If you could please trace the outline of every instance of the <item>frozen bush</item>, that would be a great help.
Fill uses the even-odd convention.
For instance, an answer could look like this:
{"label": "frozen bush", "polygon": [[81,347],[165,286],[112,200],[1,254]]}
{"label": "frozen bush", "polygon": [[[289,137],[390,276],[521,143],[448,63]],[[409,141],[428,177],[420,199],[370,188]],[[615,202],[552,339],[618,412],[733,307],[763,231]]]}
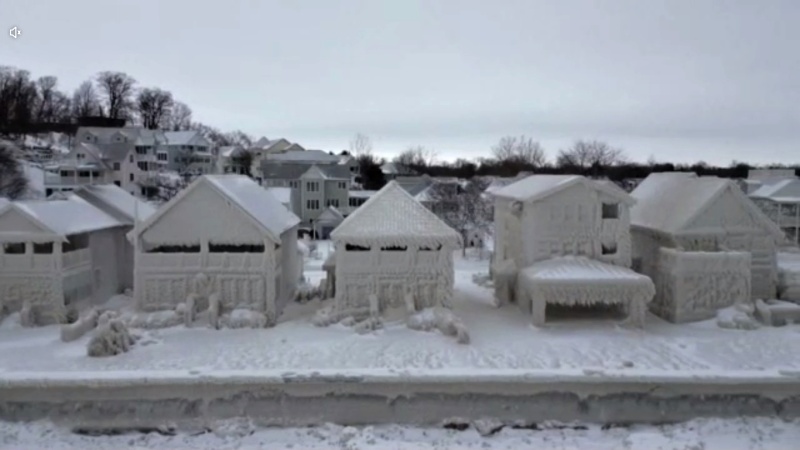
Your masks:
{"label": "frozen bush", "polygon": [[184,324],[187,328],[191,326],[195,320],[197,302],[199,298],[199,295],[195,293],[192,293],[187,296],[187,299],[185,304],[184,315]]}
{"label": "frozen bush", "polygon": [[140,313],[133,316],[128,323],[131,328],[154,329],[167,328],[177,326],[184,322],[184,317],[175,311],[158,311],[151,313]]}
{"label": "frozen bush", "polygon": [[338,322],[342,319],[340,317],[336,312],[333,306],[329,304],[329,306],[324,307],[317,310],[312,318],[312,322],[315,326],[322,327],[328,326]]}
{"label": "frozen bush", "polygon": [[463,322],[449,310],[444,308],[437,307],[435,308],[427,308],[417,313],[410,316],[407,321],[407,326],[411,329],[421,331],[439,330],[443,335],[456,338],[457,342],[461,344],[470,344],[470,337],[467,329]]}
{"label": "frozen bush", "polygon": [[114,356],[128,351],[135,342],[126,325],[121,320],[112,320],[98,328],[89,342],[87,349],[88,356],[95,357]]}
{"label": "frozen bush", "polygon": [[728,329],[753,330],[759,328],[760,326],[759,322],[753,317],[753,313],[748,306],[738,306],[726,308],[718,311],[716,319],[717,326],[721,328]]}
{"label": "frozen bush", "polygon": [[359,334],[366,334],[370,332],[374,331],[383,327],[383,323],[380,317],[370,317],[355,324],[353,329]]}
{"label": "frozen bush", "polygon": [[97,327],[100,315],[97,310],[91,309],[83,316],[78,318],[78,320],[73,323],[64,325],[61,327],[60,334],[62,342],[71,342],[78,339],[90,331]]}
{"label": "frozen bush", "polygon": [[97,320],[98,325],[102,325],[107,323],[114,319],[120,318],[119,312],[111,310],[102,312],[99,316],[98,321]]}
{"label": "frozen bush", "polygon": [[237,329],[244,328],[262,328],[266,327],[267,321],[267,317],[261,312],[252,310],[239,308],[240,309],[235,309],[228,314],[223,315],[220,319],[219,323],[221,327]]}
{"label": "frozen bush", "polygon": [[218,293],[214,293],[209,296],[209,302],[208,315],[209,325],[216,330],[219,326],[220,310],[220,296]]}
{"label": "frozen bush", "polygon": [[29,301],[25,301],[21,309],[20,314],[20,322],[23,327],[32,327],[37,324],[35,310]]}

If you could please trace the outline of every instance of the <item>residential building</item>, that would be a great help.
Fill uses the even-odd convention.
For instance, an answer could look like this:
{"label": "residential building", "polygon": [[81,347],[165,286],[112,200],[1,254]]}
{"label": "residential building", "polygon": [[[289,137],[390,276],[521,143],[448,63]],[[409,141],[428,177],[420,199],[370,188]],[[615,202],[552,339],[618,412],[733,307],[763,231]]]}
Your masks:
{"label": "residential building", "polygon": [[[246,309],[263,313],[269,325],[274,325],[284,306],[292,300],[301,277],[297,233],[298,218],[284,207],[275,197],[244,175],[206,175],[198,178],[130,233],[135,249],[135,296],[137,307],[143,311],[172,310],[192,294],[203,295],[218,294],[220,301],[220,315],[239,309]],[[208,290],[203,294],[193,288],[199,278]]]}
{"label": "residential building", "polygon": [[213,152],[213,144],[198,131],[194,130],[186,131],[166,131],[164,134],[166,141],[163,146],[166,151],[167,162],[166,167],[167,170],[176,172],[182,175],[187,174],[196,175],[211,174],[215,172],[216,162]]}
{"label": "residential building", "polygon": [[545,324],[547,304],[572,308],[598,305],[622,308],[634,325],[643,325],[649,303],[655,294],[655,287],[649,278],[631,270],[631,240],[629,222],[629,209],[635,202],[629,195],[613,184],[600,182],[575,175],[533,175],[493,191],[495,227],[495,251],[492,270],[495,278],[496,297],[501,304],[516,303],[525,313],[530,314],[534,325],[539,326]]}
{"label": "residential building", "polygon": [[771,181],[763,184],[748,195],[763,212],[784,231],[789,241],[795,245],[800,245],[800,178],[792,177]]}

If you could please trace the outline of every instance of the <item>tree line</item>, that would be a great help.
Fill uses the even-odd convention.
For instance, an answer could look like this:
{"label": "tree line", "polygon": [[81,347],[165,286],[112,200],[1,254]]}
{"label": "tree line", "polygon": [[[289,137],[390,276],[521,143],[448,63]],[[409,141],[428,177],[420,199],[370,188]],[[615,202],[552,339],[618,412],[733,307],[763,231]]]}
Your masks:
{"label": "tree line", "polygon": [[170,91],[156,86],[141,86],[133,76],[119,71],[103,71],[84,81],[71,93],[60,89],[57,77],[49,75],[34,78],[29,71],[7,66],[0,66],[0,134],[13,138],[35,128],[42,130],[59,130],[58,125],[78,124],[82,118],[103,118],[120,120],[149,129],[158,129],[171,131],[198,130],[217,146],[238,145],[248,146],[252,144],[253,138],[240,130],[226,132],[193,120],[191,108],[187,104],[176,99]]}

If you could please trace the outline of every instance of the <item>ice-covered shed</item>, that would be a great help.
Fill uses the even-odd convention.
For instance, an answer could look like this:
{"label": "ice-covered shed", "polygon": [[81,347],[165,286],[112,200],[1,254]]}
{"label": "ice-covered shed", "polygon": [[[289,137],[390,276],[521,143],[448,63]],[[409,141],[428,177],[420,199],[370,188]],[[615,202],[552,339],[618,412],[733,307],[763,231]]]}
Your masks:
{"label": "ice-covered shed", "polygon": [[626,309],[634,322],[643,323],[648,303],[656,292],[651,279],[631,270],[631,242],[629,224],[629,209],[635,202],[625,191],[609,182],[597,181],[575,175],[533,175],[494,191],[495,249],[493,264],[497,299],[501,304],[513,302],[532,315],[533,322],[539,326],[545,322],[546,304],[560,304],[568,306],[619,305]]}
{"label": "ice-covered shed", "polygon": [[655,173],[647,177],[631,194],[638,201],[631,211],[631,220],[634,266],[638,271],[652,277],[656,283],[658,292],[652,306],[655,313],[674,321],[694,320],[712,315],[716,309],[746,298],[775,298],[777,276],[776,247],[785,241],[784,233],[746,195],[732,180],[706,176],[700,177],[693,173]]}
{"label": "ice-covered shed", "polygon": [[130,275],[125,272],[133,268],[126,264],[123,257],[126,250],[125,234],[133,223],[110,214],[76,194],[69,194],[63,199],[8,202],[0,210],[0,313],[16,311],[26,308],[29,322],[40,324],[64,322],[69,311],[76,310],[83,304],[101,302],[129,287]]}
{"label": "ice-covered shed", "polygon": [[208,294],[215,293],[220,295],[221,313],[241,308],[263,312],[268,317],[268,324],[274,324],[286,303],[293,297],[301,275],[298,270],[297,226],[300,220],[285,208],[275,197],[245,175],[206,175],[200,177],[163,206],[147,220],[137,226],[130,236],[135,244],[135,296],[139,309],[148,311],[173,308],[193,292],[194,281],[200,277],[208,282]]}
{"label": "ice-covered shed", "polygon": [[389,308],[405,306],[405,295],[412,295],[416,309],[439,305],[449,305],[453,293],[454,279],[453,251],[460,247],[460,235],[416,200],[396,182],[391,181],[343,221],[331,234],[335,247],[335,268],[328,271],[335,273],[335,282],[329,284],[335,287],[335,307],[340,314],[357,314],[368,311],[370,307],[369,296],[375,294],[381,311]]}

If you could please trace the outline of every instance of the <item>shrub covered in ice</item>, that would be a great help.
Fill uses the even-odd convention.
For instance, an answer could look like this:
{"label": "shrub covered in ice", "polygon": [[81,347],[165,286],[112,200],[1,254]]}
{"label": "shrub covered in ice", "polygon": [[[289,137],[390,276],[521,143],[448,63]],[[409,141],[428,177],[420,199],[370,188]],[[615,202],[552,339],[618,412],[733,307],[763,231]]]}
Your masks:
{"label": "shrub covered in ice", "polygon": [[66,324],[61,327],[60,335],[63,342],[70,342],[78,339],[90,331],[97,327],[100,316],[97,310],[91,308],[87,313],[80,317],[74,323]]}
{"label": "shrub covered in ice", "polygon": [[175,311],[167,310],[148,313],[140,313],[136,314],[128,321],[128,325],[132,328],[151,329],[156,329],[174,327],[179,325],[184,322],[183,314],[177,311],[177,306]]}
{"label": "shrub covered in ice", "polygon": [[366,334],[381,328],[383,328],[383,323],[380,317],[370,317],[357,323],[352,328],[359,334]]}
{"label": "shrub covered in ice", "polygon": [[322,291],[319,286],[315,286],[309,283],[304,283],[297,287],[295,295],[295,301],[299,303],[305,303],[313,300],[322,298]]}
{"label": "shrub covered in ice", "polygon": [[434,308],[427,308],[417,313],[410,316],[407,321],[407,325],[410,329],[422,331],[430,331],[435,329],[447,336],[455,337],[458,343],[465,344],[469,344],[470,338],[467,328],[460,319],[448,309],[436,307]]}
{"label": "shrub covered in ice", "polygon": [[113,356],[128,351],[135,342],[126,325],[121,320],[113,320],[98,327],[94,335],[88,343],[87,352],[88,356],[93,357]]}
{"label": "shrub covered in ice", "polygon": [[220,317],[219,322],[220,327],[237,329],[238,328],[262,328],[266,327],[267,321],[267,317],[261,312],[248,309],[241,309],[233,309],[231,312]]}
{"label": "shrub covered in ice", "polygon": [[755,319],[754,314],[755,308],[753,304],[745,303],[741,303],[728,308],[721,309],[717,312],[716,323],[721,328],[730,329],[753,330],[760,327],[759,322]]}

